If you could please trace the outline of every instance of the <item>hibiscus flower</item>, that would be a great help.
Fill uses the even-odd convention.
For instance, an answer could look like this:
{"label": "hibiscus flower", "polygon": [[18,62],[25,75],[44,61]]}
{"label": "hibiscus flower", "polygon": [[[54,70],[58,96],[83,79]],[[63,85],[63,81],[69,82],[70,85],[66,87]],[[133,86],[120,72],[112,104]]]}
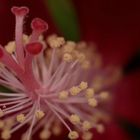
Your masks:
{"label": "hibiscus flower", "polygon": [[[113,9],[116,7],[115,3],[111,3],[107,2],[104,4],[98,1],[94,1],[94,2],[89,0],[88,3],[85,1],[80,1],[80,4],[78,1],[74,1],[77,10],[80,23],[82,32],[82,39],[89,41],[94,41],[99,47],[100,52],[102,52],[105,64],[116,64],[120,66],[127,64],[128,60],[137,49],[139,42],[139,29],[137,25],[135,20],[139,17],[135,17],[133,21],[129,22],[131,21],[128,19],[132,19],[133,15],[129,15],[129,11],[126,16],[123,9],[119,4],[119,11],[122,15],[118,15],[114,16],[118,10],[118,9]],[[116,95],[115,102],[115,106],[113,111],[116,117],[121,117],[126,118],[130,121],[134,122],[137,126],[137,122],[139,122],[139,118],[136,110],[139,105],[136,99],[139,99],[137,86],[133,88],[135,81],[138,81],[137,78],[140,75],[138,71],[133,78],[133,74],[129,75],[120,83],[119,87],[120,91]],[[122,135],[124,134],[117,124],[115,122],[107,126],[107,134],[106,132],[104,138],[109,139],[113,139],[118,136],[118,139],[128,139],[128,137],[124,138]],[[31,14],[40,17],[44,17],[44,19],[51,16],[48,16],[44,5],[41,0],[39,4],[35,0],[34,8],[40,4],[40,7],[45,10],[42,13],[38,12]],[[4,29],[2,36],[2,44],[6,43],[8,40],[12,40],[12,33],[7,37],[7,31],[9,34],[11,29],[9,26],[5,29],[1,26],[2,29]],[[6,12],[10,22],[7,23],[11,23],[12,19],[6,11],[8,9],[3,7],[2,11],[6,17]],[[52,19],[46,20],[50,22],[51,28],[51,32],[57,29],[53,25]],[[10,3],[9,8],[10,9],[12,5],[19,4],[19,3]],[[23,3],[21,2],[22,5],[31,5],[25,1]],[[134,101],[136,103],[131,106],[130,103]],[[111,128],[112,135],[108,132]],[[133,90],[135,94],[131,95]],[[3,3],[9,4],[7,1]],[[92,13],[93,17],[88,13]],[[124,91],[124,87],[126,87],[126,91]],[[131,78],[134,82],[128,79]],[[133,101],[131,97],[135,98]],[[125,6],[129,8],[129,5]],[[129,88],[130,86],[131,90],[128,90]],[[102,137],[101,135],[96,137]],[[139,11],[136,10],[134,13]],[[123,85],[126,84],[128,83],[128,85]],[[121,104],[119,104],[121,100]],[[104,8],[109,7],[106,9]],[[129,33],[128,31],[129,28]]]}

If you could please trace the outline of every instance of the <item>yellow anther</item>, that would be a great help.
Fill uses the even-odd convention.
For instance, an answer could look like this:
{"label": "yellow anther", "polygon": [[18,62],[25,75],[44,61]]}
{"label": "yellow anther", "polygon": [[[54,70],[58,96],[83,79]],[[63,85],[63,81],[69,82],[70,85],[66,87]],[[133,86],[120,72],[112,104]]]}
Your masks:
{"label": "yellow anther", "polygon": [[4,121],[0,120],[0,128],[1,130],[4,126]]}
{"label": "yellow anther", "polygon": [[62,37],[57,37],[57,40],[56,40],[58,44],[57,47],[59,47],[65,43],[65,39]]}
{"label": "yellow anther", "polygon": [[85,82],[82,81],[79,86],[81,90],[85,90],[88,86],[88,84],[89,83]]}
{"label": "yellow anther", "polygon": [[70,116],[70,122],[75,125],[80,123],[80,117],[78,115],[74,114]]}
{"label": "yellow anther", "polygon": [[15,120],[11,118],[9,120],[8,118],[5,122],[6,124],[6,128],[9,129],[12,127],[15,122]]}
{"label": "yellow anther", "polygon": [[78,132],[74,131],[70,131],[72,132],[69,132],[68,137],[72,140],[79,138],[79,136]]}
{"label": "yellow anther", "polygon": [[59,125],[54,125],[52,128],[52,133],[57,136],[61,134],[62,130],[61,126]]}
{"label": "yellow anther", "polygon": [[5,46],[5,50],[10,54],[13,54],[11,53],[15,52],[16,47],[15,42],[16,41],[12,41],[10,42]]}
{"label": "yellow anther", "polygon": [[86,57],[83,53],[79,53],[77,56],[78,59],[80,63],[84,61],[86,58]]}
{"label": "yellow anther", "polygon": [[88,104],[93,107],[96,107],[98,104],[97,100],[95,98],[92,98],[88,99]]}
{"label": "yellow anther", "polygon": [[68,98],[68,92],[66,91],[61,91],[59,94],[59,99],[60,99],[64,100]]}
{"label": "yellow anther", "polygon": [[45,129],[41,131],[39,137],[40,135],[40,139],[43,140],[49,139],[51,135],[51,132],[49,130],[45,130]]}
{"label": "yellow anther", "polygon": [[1,118],[4,114],[3,110],[1,108],[0,110],[0,116]]}
{"label": "yellow anther", "polygon": [[47,40],[47,41],[50,46],[50,47],[55,48],[57,48],[61,46],[65,43],[65,41],[63,37],[58,37],[55,35],[51,35],[53,36],[49,36]]}
{"label": "yellow anther", "polygon": [[92,124],[88,121],[84,121],[82,125],[83,130],[86,131],[87,131],[92,128]]}
{"label": "yellow anther", "polygon": [[93,138],[93,134],[90,132],[84,132],[82,136],[82,139],[85,140],[91,140]]}
{"label": "yellow anther", "polygon": [[72,53],[75,48],[76,44],[75,43],[71,41],[67,41],[66,45],[64,45],[64,53]]}
{"label": "yellow anther", "polygon": [[23,40],[24,44],[27,44],[29,41],[29,36],[25,34],[23,34]]}
{"label": "yellow anther", "polygon": [[94,93],[94,89],[92,88],[88,88],[86,91],[86,98],[88,98],[88,99],[93,97]]}
{"label": "yellow anther", "polygon": [[24,114],[20,114],[16,116],[16,120],[21,123],[25,121],[26,118]]}
{"label": "yellow anther", "polygon": [[11,138],[11,135],[9,130],[7,129],[5,130],[3,130],[1,134],[1,138],[5,140],[7,140]]}
{"label": "yellow anther", "polygon": [[68,53],[65,53],[63,56],[63,60],[67,62],[71,62],[73,59],[72,55]]}
{"label": "yellow anther", "polygon": [[83,61],[81,65],[83,69],[88,69],[90,66],[90,62],[86,60],[84,61]]}
{"label": "yellow anther", "polygon": [[72,46],[70,47],[75,47],[76,45],[77,44],[73,41],[67,41],[67,45]]}
{"label": "yellow anther", "polygon": [[96,127],[98,133],[103,133],[105,129],[103,125],[104,124],[98,124]]}
{"label": "yellow anther", "polygon": [[79,92],[80,94],[81,89],[77,86],[75,86],[71,88],[70,91],[71,95],[76,96]]}
{"label": "yellow anther", "polygon": [[110,92],[104,91],[102,92],[101,92],[99,96],[100,96],[101,99],[105,100],[109,99],[109,93]]}
{"label": "yellow anther", "polygon": [[44,117],[45,113],[43,111],[39,110],[38,109],[35,113],[36,118],[38,119],[42,119]]}

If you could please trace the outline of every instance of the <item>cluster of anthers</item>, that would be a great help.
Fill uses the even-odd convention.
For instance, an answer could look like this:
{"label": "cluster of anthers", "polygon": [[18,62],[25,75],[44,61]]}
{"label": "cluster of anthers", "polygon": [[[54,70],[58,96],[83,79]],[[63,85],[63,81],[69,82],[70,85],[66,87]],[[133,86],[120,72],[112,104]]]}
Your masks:
{"label": "cluster of anthers", "polygon": [[10,139],[12,134],[25,125],[28,125],[26,132],[22,136],[22,140],[30,140],[33,135],[41,128],[43,128],[39,134],[40,140],[49,139],[53,133],[53,135],[59,135],[62,131],[62,124],[69,130],[68,137],[71,139],[77,139],[81,134],[83,140],[88,140],[92,139],[92,133],[90,132],[92,128],[96,128],[98,132],[103,132],[104,128],[100,122],[108,118],[102,107],[104,103],[109,97],[108,90],[115,78],[109,70],[100,68],[101,64],[101,60],[99,55],[94,48],[89,46],[85,42],[76,43],[72,41],[65,41],[63,37],[59,37],[56,35],[51,35],[45,41],[41,35],[41,34],[48,29],[47,23],[41,19],[37,18],[33,19],[31,24],[32,32],[30,36],[23,34],[23,29],[24,17],[29,13],[29,9],[26,7],[12,7],[11,11],[16,16],[15,41],[10,42],[4,47],[0,46],[0,85],[8,88],[10,93],[0,92],[0,120],[1,138],[5,140]]}

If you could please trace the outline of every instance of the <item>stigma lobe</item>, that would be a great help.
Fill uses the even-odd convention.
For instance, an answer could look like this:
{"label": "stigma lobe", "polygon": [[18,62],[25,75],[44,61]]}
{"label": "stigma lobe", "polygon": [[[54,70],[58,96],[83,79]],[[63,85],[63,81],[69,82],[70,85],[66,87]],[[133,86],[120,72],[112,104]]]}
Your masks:
{"label": "stigma lobe", "polygon": [[39,18],[36,18],[32,20],[31,27],[32,29],[38,31],[43,32],[48,29],[48,24],[43,20]]}
{"label": "stigma lobe", "polygon": [[29,9],[26,7],[17,7],[15,6],[11,8],[12,13],[19,16],[24,16],[29,13]]}
{"label": "stigma lobe", "polygon": [[26,49],[30,54],[35,55],[39,54],[41,51],[43,47],[41,43],[37,42],[34,42],[26,45]]}

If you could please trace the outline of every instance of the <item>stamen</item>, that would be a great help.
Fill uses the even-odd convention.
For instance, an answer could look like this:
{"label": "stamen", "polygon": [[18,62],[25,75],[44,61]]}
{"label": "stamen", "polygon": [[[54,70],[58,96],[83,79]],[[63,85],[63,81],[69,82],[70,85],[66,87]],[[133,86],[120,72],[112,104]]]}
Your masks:
{"label": "stamen", "polygon": [[70,91],[71,95],[74,96],[76,96],[79,92],[80,94],[81,89],[77,86],[75,86],[71,88]]}
{"label": "stamen", "polygon": [[92,140],[93,136],[94,135],[90,132],[84,132],[82,136],[82,139],[85,140]]}
{"label": "stamen", "polygon": [[0,61],[5,65],[11,70],[17,73],[17,74],[22,73],[22,70],[19,66],[13,59],[9,53],[7,52],[6,51],[1,45],[0,47]]}
{"label": "stamen", "polygon": [[53,36],[49,36],[47,39],[47,43],[51,46],[50,47],[54,48],[58,48],[64,44],[65,42],[64,38],[62,37],[58,37],[55,35],[51,35]]}
{"label": "stamen", "polygon": [[86,91],[86,95],[85,95],[87,99],[92,98],[94,94],[94,92],[93,88],[88,88]]}
{"label": "stamen", "polygon": [[82,125],[83,130],[86,131],[87,131],[92,128],[92,126],[90,122],[88,121],[84,121]]}
{"label": "stamen", "polygon": [[64,100],[68,98],[68,92],[66,91],[61,91],[59,94],[59,99]]}
{"label": "stamen", "polygon": [[63,57],[63,60],[67,62],[71,62],[73,59],[72,55],[67,53],[65,53]]}
{"label": "stamen", "polygon": [[79,136],[78,132],[74,131],[70,131],[72,132],[69,132],[68,137],[72,140],[79,138]]}
{"label": "stamen", "polygon": [[86,55],[85,57],[84,53],[79,53],[77,56],[78,61],[81,63],[83,63],[86,59]]}
{"label": "stamen", "polygon": [[106,100],[109,99],[109,93],[106,91],[102,91],[104,92],[101,92],[99,96],[102,100]]}
{"label": "stamen", "polygon": [[36,118],[40,120],[41,119],[45,116],[45,113],[43,111],[39,110],[38,109],[35,113]]}
{"label": "stamen", "polygon": [[70,116],[70,122],[75,125],[80,123],[80,117],[78,115],[74,114]]}
{"label": "stamen", "polygon": [[2,139],[7,140],[11,138],[11,135],[9,130],[7,129],[5,130],[3,130],[1,134]]}
{"label": "stamen", "polygon": [[19,116],[18,114],[16,118],[17,120],[17,121],[21,123],[25,121],[25,119],[26,119],[24,114],[19,114]]}
{"label": "stamen", "polygon": [[97,100],[95,98],[91,98],[87,100],[89,101],[88,102],[89,106],[94,107],[96,107],[98,104]]}
{"label": "stamen", "polygon": [[51,134],[52,133],[48,130],[45,129],[39,133],[41,134],[39,135],[41,140],[46,140],[50,138]]}
{"label": "stamen", "polygon": [[76,46],[76,43],[72,41],[67,41],[65,45],[63,46],[64,50],[63,48],[64,53],[72,53],[74,50]]}
{"label": "stamen", "polygon": [[82,81],[79,86],[81,90],[85,90],[88,86],[88,84],[89,83],[85,82]]}
{"label": "stamen", "polygon": [[16,45],[14,41],[9,42],[5,47],[5,50],[10,54],[14,53],[16,48]]}

